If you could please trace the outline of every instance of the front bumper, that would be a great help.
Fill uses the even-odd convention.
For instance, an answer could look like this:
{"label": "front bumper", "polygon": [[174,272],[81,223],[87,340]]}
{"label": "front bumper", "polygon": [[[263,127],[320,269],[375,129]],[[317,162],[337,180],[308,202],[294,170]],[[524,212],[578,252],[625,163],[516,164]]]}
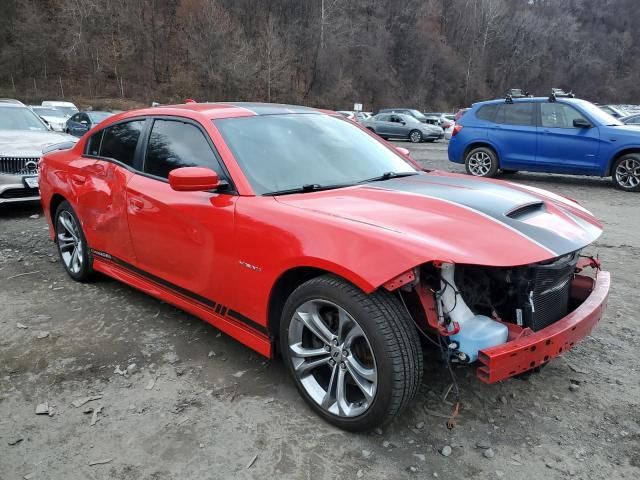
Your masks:
{"label": "front bumper", "polygon": [[[583,303],[565,317],[543,329],[531,334],[479,352],[478,360],[482,364],[477,369],[476,373],[480,380],[486,383],[494,383],[522,373],[540,366],[570,349],[579,341],[588,335],[602,317],[607,303],[610,284],[610,272],[599,271],[595,279],[590,293]],[[591,279],[582,275],[577,275],[576,278]]]}
{"label": "front bumper", "polygon": [[[40,200],[40,194],[38,188],[28,188],[25,183],[24,180],[25,175],[18,175],[0,174],[0,204],[31,201],[36,201]],[[31,177],[35,175],[27,175]]]}

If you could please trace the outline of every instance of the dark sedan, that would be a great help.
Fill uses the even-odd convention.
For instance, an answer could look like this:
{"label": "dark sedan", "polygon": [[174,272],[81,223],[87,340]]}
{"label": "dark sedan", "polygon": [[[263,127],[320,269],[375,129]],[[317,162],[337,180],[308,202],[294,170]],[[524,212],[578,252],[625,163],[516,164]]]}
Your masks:
{"label": "dark sedan", "polygon": [[104,120],[115,114],[111,112],[101,111],[87,111],[77,113],[67,120],[65,132],[73,135],[79,137]]}

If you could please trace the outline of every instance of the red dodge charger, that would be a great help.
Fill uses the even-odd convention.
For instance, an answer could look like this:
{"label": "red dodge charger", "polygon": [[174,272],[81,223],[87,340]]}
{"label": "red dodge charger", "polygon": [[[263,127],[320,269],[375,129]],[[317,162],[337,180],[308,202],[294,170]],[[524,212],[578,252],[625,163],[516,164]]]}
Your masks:
{"label": "red dodge charger", "polygon": [[128,111],[103,121],[68,150],[61,146],[43,156],[39,172],[42,203],[65,270],[75,281],[88,281],[94,272],[106,274],[202,318],[264,356],[281,355],[301,395],[320,416],[343,429],[366,430],[389,421],[412,400],[422,381],[424,345],[428,339],[440,347],[443,368],[453,363],[474,365],[480,380],[491,384],[542,366],[586,336],[602,316],[609,290],[609,276],[595,259],[582,256],[581,251],[601,234],[601,225],[575,201],[533,187],[421,169],[406,153],[336,114],[305,107],[249,103],[191,104]]}

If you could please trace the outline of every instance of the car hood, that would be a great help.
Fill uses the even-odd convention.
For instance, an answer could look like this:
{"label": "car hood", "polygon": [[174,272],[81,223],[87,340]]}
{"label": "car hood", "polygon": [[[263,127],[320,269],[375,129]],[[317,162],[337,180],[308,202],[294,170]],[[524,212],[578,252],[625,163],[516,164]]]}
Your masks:
{"label": "car hood", "polygon": [[636,139],[640,139],[640,125],[617,125],[615,126],[606,126],[607,132],[613,136],[628,137],[633,137]]}
{"label": "car hood", "polygon": [[334,190],[274,197],[282,204],[307,210],[327,221],[348,222],[371,234],[392,236],[398,247],[410,250],[417,256],[417,263],[435,260],[497,266],[511,266],[529,264],[554,258],[581,249],[598,238],[602,230],[601,225],[589,212],[573,201],[543,190],[492,180],[478,179],[463,175],[433,172]]}
{"label": "car hood", "polygon": [[4,130],[0,132],[0,156],[33,157],[38,157],[42,155],[43,148],[59,143],[72,141],[77,142],[78,138],[70,135],[58,132],[48,131],[37,132],[33,131],[10,131]]}

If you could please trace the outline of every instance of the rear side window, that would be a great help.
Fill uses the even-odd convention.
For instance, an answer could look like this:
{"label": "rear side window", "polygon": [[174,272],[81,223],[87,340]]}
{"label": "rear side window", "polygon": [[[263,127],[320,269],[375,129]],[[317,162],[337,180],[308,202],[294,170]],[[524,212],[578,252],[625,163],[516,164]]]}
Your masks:
{"label": "rear side window", "polygon": [[495,105],[487,105],[480,107],[476,113],[476,117],[480,119],[489,121],[493,122],[495,118],[496,112],[499,106],[494,104]]}
{"label": "rear side window", "polygon": [[133,166],[134,156],[138,140],[144,125],[144,120],[120,123],[104,129],[100,149],[99,156],[116,160],[128,166]]}
{"label": "rear side window", "polygon": [[516,102],[518,103],[508,104],[506,103],[499,106],[496,116],[495,122],[501,124],[527,126],[535,126],[535,116],[534,118],[535,107],[534,103],[530,102],[525,103],[523,102]]}
{"label": "rear side window", "polygon": [[90,137],[87,143],[86,154],[93,156],[99,156],[100,151],[100,147],[103,135],[104,130],[101,130]]}
{"label": "rear side window", "polygon": [[168,120],[155,120],[151,132],[148,143],[144,166],[144,172],[162,178],[168,178],[169,172],[174,169],[184,167],[205,167],[213,169],[221,178],[225,177],[212,149],[202,131],[194,125],[178,121]]}

